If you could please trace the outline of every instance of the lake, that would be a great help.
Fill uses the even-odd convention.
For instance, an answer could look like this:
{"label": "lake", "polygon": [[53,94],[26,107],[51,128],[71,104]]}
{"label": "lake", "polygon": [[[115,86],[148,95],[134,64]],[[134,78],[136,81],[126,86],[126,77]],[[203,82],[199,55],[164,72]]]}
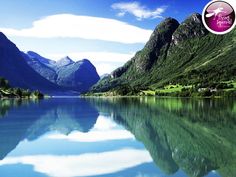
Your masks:
{"label": "lake", "polygon": [[210,177],[236,177],[236,102],[232,99],[186,99],[142,97],[140,98],[59,98],[39,100],[0,100],[0,177],[77,177],[81,176],[114,177],[197,177],[205,176]]}

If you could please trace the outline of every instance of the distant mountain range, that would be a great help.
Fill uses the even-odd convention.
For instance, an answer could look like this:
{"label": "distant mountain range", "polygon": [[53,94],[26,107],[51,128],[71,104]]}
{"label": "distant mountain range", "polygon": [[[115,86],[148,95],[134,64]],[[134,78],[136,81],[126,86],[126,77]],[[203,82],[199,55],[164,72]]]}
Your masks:
{"label": "distant mountain range", "polygon": [[23,89],[39,90],[45,93],[54,92],[58,92],[65,91],[57,85],[49,81],[45,78],[40,75],[30,67],[22,56],[22,54],[16,46],[16,45],[9,40],[7,38],[4,34],[0,32],[0,76],[8,80],[9,81],[11,86],[16,87],[25,88]]}
{"label": "distant mountain range", "polygon": [[91,86],[92,86],[97,83],[100,78],[97,72],[95,67],[93,65],[89,60],[85,59],[75,62],[67,56],[67,57],[63,58],[58,61],[51,60],[43,57],[36,53],[31,51],[24,53],[22,51],[22,55],[28,64],[38,73],[45,78],[54,83],[64,88],[80,92],[85,92],[89,90]]}
{"label": "distant mountain range", "polygon": [[101,80],[92,88],[92,92],[105,92],[117,90],[123,85],[126,91],[132,88],[138,91],[144,89],[155,89],[162,88],[168,85],[178,84],[191,86],[203,83],[219,82],[228,81],[236,79],[235,75],[236,71],[236,29],[225,35],[214,35],[206,30],[202,22],[202,18],[200,14],[195,13],[190,16],[181,24],[176,20],[172,18],[167,18],[156,27],[149,40],[141,51],[138,51],[133,58],[121,67],[112,72],[112,73]]}
{"label": "distant mountain range", "polygon": [[20,52],[16,45],[9,40],[7,38],[4,34],[0,32],[0,76],[8,80],[11,86],[16,87],[33,90],[38,90],[44,93],[51,94],[51,95],[58,94],[69,94],[75,91],[80,93],[88,91],[90,87],[96,83],[100,79],[95,67],[91,63],[90,61],[86,59],[76,62],[72,61],[69,57],[64,58],[56,62],[52,60],[42,57],[38,54],[34,52],[30,52],[24,53]]}

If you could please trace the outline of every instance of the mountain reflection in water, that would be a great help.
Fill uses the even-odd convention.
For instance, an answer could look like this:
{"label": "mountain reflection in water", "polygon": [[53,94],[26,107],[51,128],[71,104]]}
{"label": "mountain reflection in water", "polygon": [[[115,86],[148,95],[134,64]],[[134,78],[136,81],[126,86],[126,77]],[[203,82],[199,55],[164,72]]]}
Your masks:
{"label": "mountain reflection in water", "polygon": [[[16,168],[16,164],[21,165],[18,172],[27,171],[28,176],[48,176],[63,177],[86,176],[171,176],[177,177],[188,176],[194,177],[209,176],[236,177],[236,171],[236,126],[236,101],[229,99],[221,99],[215,100],[205,99],[172,99],[144,98],[105,98],[49,99],[37,101],[11,100],[0,100],[0,107],[0,174],[6,176],[15,176],[9,171]],[[23,168],[23,164],[33,166],[33,170]]]}

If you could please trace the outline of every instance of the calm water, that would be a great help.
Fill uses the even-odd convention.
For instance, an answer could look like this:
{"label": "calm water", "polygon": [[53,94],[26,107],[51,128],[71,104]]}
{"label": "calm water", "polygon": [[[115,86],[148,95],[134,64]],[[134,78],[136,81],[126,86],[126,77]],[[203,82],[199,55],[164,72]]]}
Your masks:
{"label": "calm water", "polygon": [[168,99],[146,98],[116,98],[104,99],[100,98],[88,99],[62,99],[58,98],[38,101],[0,100],[0,177],[75,177],[79,176],[120,177],[164,177],[168,176],[179,177],[189,176],[194,177],[206,176],[211,177],[236,177],[236,101],[232,100]]}

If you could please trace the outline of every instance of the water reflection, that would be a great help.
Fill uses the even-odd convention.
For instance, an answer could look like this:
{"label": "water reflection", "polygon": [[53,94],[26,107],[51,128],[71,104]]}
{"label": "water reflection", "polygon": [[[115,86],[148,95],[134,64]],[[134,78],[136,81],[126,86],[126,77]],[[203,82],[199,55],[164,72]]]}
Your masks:
{"label": "water reflection", "polygon": [[67,99],[66,101],[59,99],[52,99],[50,100],[35,101],[19,100],[1,100],[0,103],[2,112],[4,112],[0,121],[0,159],[2,159],[11,151],[15,148],[20,141],[26,139],[30,140],[34,140],[38,138],[42,135],[50,131],[57,131],[63,134],[68,134],[73,131],[78,130],[82,132],[88,132],[93,126],[96,122],[98,115],[98,111],[87,102],[82,99]]}
{"label": "water reflection", "polygon": [[152,160],[150,156],[147,151],[142,150],[128,149],[123,149],[121,150],[99,153],[95,154],[95,153],[79,155],[62,156],[48,155],[26,156],[8,158],[0,163],[0,165],[7,165],[21,163],[21,164],[30,165],[34,166],[35,170],[39,172],[47,174],[48,176],[63,177],[86,176],[102,175],[111,173],[115,173],[141,164],[151,162]]}
{"label": "water reflection", "polygon": [[[0,101],[0,118],[3,117],[7,114],[9,109],[13,107],[18,107],[22,105],[22,102],[27,103],[29,103],[29,101],[27,101],[25,101],[25,102],[20,99],[3,99],[1,100]],[[31,102],[34,100],[32,100],[30,101]]]}
{"label": "water reflection", "polygon": [[236,103],[232,100],[204,100],[182,99],[160,99],[152,98],[150,99],[145,98],[141,99],[108,99],[101,101],[102,99],[90,100],[96,105],[98,109],[111,114],[116,122],[123,125],[128,130],[134,134],[136,139],[143,143],[157,165],[163,171],[167,174],[175,174],[180,168],[190,176],[202,176],[207,175],[211,170],[216,170],[223,176],[236,176],[236,139],[234,138],[236,134],[236,129],[235,125],[236,119]]}
{"label": "water reflection", "polygon": [[28,176],[37,176],[36,171],[45,176],[61,177],[94,176],[171,176],[179,177],[188,176],[194,177],[209,176],[236,177],[236,138],[236,101],[228,99],[227,100],[177,99],[141,98],[91,98],[89,99],[52,99],[33,102],[22,101],[18,104],[13,100],[0,101],[2,116],[0,120],[0,164],[0,175],[2,167],[11,166],[18,164],[33,166],[34,170]]}

